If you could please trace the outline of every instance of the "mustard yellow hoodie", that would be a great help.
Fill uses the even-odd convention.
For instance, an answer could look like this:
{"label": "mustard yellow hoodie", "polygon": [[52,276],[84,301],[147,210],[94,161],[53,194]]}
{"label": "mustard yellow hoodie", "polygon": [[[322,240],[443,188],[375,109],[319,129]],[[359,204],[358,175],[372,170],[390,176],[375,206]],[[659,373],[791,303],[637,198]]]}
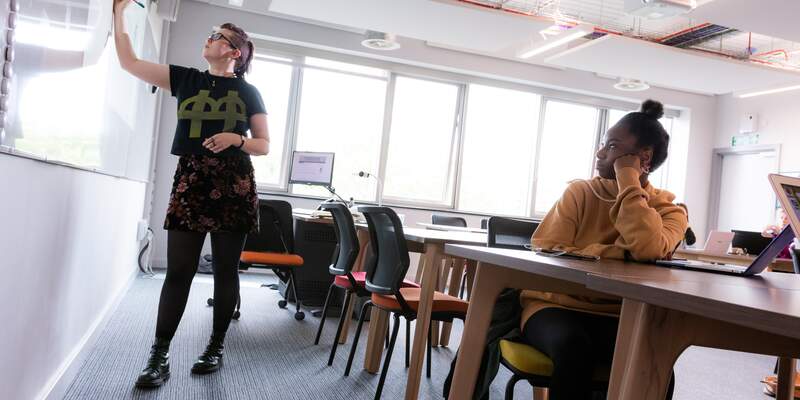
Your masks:
{"label": "mustard yellow hoodie", "polygon": [[[649,183],[643,188],[640,183],[638,170],[631,166],[617,170],[617,179],[613,180],[596,177],[590,180],[573,181],[559,200],[545,217],[531,239],[533,248],[562,250],[605,258],[626,259],[626,253],[630,259],[641,261],[660,259],[668,256],[682,239],[688,223],[686,215],[682,208],[672,203],[675,196],[668,191],[656,189]],[[523,327],[529,317],[539,310],[549,307],[561,307],[601,314],[618,315],[620,310],[620,301],[613,299],[600,299],[534,291],[523,291],[521,298],[523,309],[521,322]]]}

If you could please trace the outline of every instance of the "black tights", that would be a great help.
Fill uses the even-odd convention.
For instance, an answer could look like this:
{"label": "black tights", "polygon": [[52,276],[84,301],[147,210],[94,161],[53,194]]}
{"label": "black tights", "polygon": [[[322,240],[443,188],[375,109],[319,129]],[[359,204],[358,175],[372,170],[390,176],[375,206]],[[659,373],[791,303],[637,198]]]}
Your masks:
{"label": "black tights", "polygon": [[[192,280],[196,272],[206,233],[170,230],[168,234],[167,259],[167,273],[162,289],[159,304],[156,331],[156,337],[171,340],[175,333],[184,311],[187,302]],[[211,232],[211,238],[214,272],[214,292],[213,333],[226,333],[236,305],[239,288],[238,266],[240,255],[244,245],[246,234],[235,232]]]}
{"label": "black tights", "polygon": [[593,371],[597,365],[610,365],[613,357],[619,318],[592,314],[555,307],[539,311],[529,318],[523,329],[523,335],[528,343],[551,358],[555,367],[551,378],[548,399],[553,400],[567,399],[571,400],[590,399]]}

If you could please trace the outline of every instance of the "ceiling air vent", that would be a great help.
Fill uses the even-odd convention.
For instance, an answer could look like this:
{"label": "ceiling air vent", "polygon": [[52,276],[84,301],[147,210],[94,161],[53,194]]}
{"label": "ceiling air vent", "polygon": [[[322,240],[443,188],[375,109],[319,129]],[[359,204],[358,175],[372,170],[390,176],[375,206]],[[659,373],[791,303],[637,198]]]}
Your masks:
{"label": "ceiling air vent", "polygon": [[361,43],[365,47],[376,50],[394,50],[400,48],[400,44],[396,40],[394,35],[392,34],[381,32],[368,30],[366,33],[365,38]]}

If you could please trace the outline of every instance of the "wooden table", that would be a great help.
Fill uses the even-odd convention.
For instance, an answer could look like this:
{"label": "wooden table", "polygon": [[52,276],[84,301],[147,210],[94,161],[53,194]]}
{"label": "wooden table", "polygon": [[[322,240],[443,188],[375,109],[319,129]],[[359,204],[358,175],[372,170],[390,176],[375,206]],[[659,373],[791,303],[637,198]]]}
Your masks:
{"label": "wooden table", "polygon": [[[622,292],[598,285],[599,278],[641,280],[648,282],[664,282],[698,288],[713,286],[722,293],[728,288],[737,294],[753,292],[762,294],[760,303],[750,305],[767,311],[763,313],[748,313],[755,320],[768,320],[776,326],[781,326],[782,335],[787,335],[786,328],[794,325],[795,335],[800,334],[800,276],[771,273],[765,273],[757,277],[749,278],[665,268],[647,264],[607,260],[596,262],[537,256],[533,252],[469,246],[447,245],[446,254],[478,261],[478,269],[460,348],[471,349],[483,349],[494,303],[503,288],[515,288],[604,297],[622,296]],[[641,341],[642,336],[630,329],[651,323],[652,319],[636,324],[628,321],[639,322],[629,300],[626,324],[621,322],[618,343],[628,343],[617,347],[622,353],[616,354],[614,363],[616,374],[615,390],[634,381],[621,381],[619,377],[622,366],[628,366],[627,354],[644,349],[637,344],[655,344],[651,341]],[[450,393],[452,399],[468,399],[472,396],[482,354],[478,351],[460,352]],[[785,339],[770,343],[766,352],[782,355],[795,355],[797,339]],[[752,345],[738,347],[752,349],[757,344],[779,336],[772,332],[759,332],[759,337],[750,336]],[[768,294],[777,292],[783,306],[777,314],[771,310]],[[738,326],[727,322],[730,328],[753,335],[754,330],[748,326]],[[634,394],[630,399],[659,399],[656,393]],[[717,305],[735,301],[737,296],[732,295],[727,299],[716,299]],[[639,351],[633,354],[646,361],[649,353]],[[658,354],[659,345],[644,348]],[[776,321],[788,315],[790,323]],[[661,334],[667,336],[672,332],[666,331]],[[665,302],[669,302],[669,296],[664,296]],[[655,374],[660,380],[664,374]],[[620,399],[611,394],[610,399]],[[688,307],[693,302],[685,302]],[[630,341],[635,337],[640,341]]]}
{"label": "wooden table", "polygon": [[[587,285],[591,289],[624,297],[619,332],[617,337],[608,398],[624,400],[643,399],[662,399],[666,393],[673,365],[682,352],[692,345],[780,356],[780,383],[789,383],[779,388],[778,399],[792,399],[794,390],[794,361],[800,354],[800,276],[782,274],[777,278],[774,273],[765,273],[764,279],[738,277],[742,284],[732,284],[724,280],[717,281],[712,273],[702,281],[665,280],[636,277],[591,275]],[[770,282],[780,278],[780,285]]]}
{"label": "wooden table", "polygon": [[[705,253],[703,250],[687,249],[677,249],[674,255],[677,258],[682,258],[690,260],[695,260],[716,263],[721,263],[745,266],[749,266],[756,257],[751,255],[744,255],[726,254],[722,255]],[[772,271],[794,273],[791,259],[776,259],[769,264]]]}

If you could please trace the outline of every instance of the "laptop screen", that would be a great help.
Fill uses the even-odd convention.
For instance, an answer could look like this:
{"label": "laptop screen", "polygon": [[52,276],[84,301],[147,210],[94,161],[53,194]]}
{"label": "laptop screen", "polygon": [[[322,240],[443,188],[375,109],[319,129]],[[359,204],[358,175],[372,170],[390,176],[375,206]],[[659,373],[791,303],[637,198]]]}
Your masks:
{"label": "laptop screen", "polygon": [[786,225],[779,235],[772,239],[768,246],[763,250],[747,269],[744,275],[748,275],[757,274],[761,272],[780,254],[783,249],[791,243],[795,236],[790,225]]}
{"label": "laptop screen", "polygon": [[781,187],[788,201],[791,206],[792,210],[785,210],[786,213],[793,212],[796,216],[800,216],[800,186],[789,185],[785,183],[781,183]]}

